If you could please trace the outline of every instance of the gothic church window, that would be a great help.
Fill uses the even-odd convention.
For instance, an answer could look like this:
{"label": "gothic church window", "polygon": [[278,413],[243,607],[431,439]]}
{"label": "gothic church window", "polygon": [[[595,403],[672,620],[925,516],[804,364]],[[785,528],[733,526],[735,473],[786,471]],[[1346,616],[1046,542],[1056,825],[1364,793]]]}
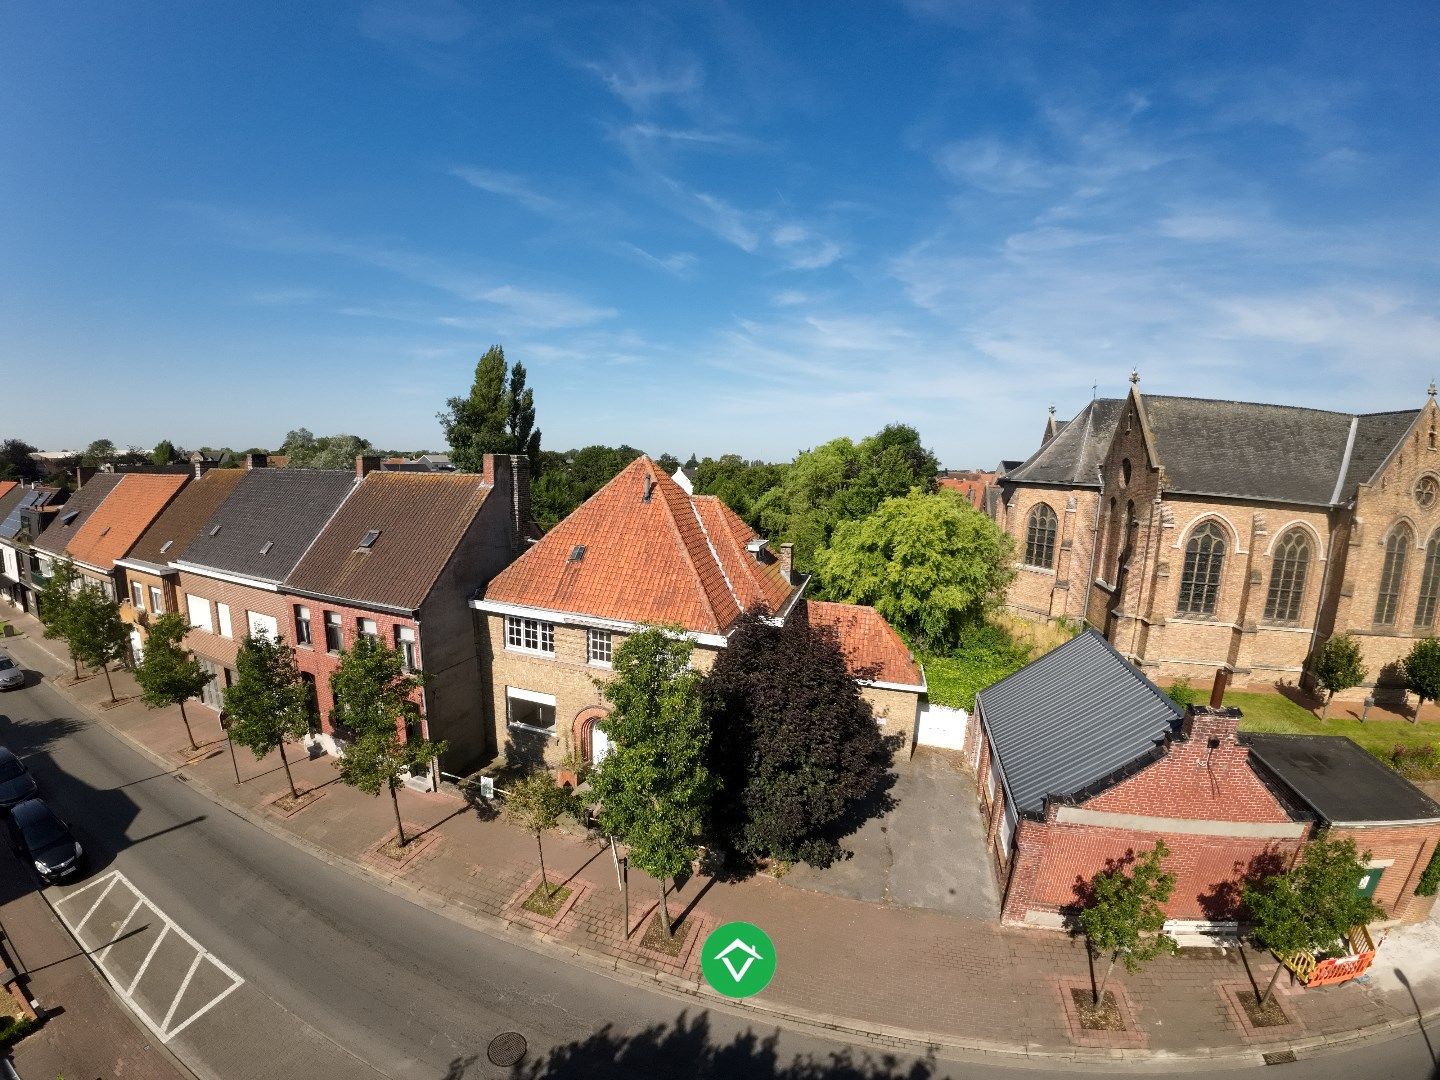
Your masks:
{"label": "gothic church window", "polygon": [[1309,564],[1312,556],[1310,541],[1305,531],[1297,527],[1290,530],[1278,541],[1273,551],[1271,576],[1263,617],[1268,621],[1293,623],[1299,621]]}
{"label": "gothic church window", "polygon": [[1385,626],[1393,625],[1396,621],[1404,579],[1408,550],[1413,544],[1413,534],[1407,525],[1401,524],[1393,530],[1387,539],[1374,617],[1375,624]]}
{"label": "gothic church window", "polygon": [[1046,504],[1040,503],[1032,510],[1028,519],[1024,563],[1029,566],[1048,569],[1053,568],[1056,536],[1058,529],[1057,517],[1053,509]]}
{"label": "gothic church window", "polygon": [[1197,527],[1186,545],[1177,612],[1183,615],[1214,615],[1227,546],[1224,530],[1214,521],[1208,521]]}

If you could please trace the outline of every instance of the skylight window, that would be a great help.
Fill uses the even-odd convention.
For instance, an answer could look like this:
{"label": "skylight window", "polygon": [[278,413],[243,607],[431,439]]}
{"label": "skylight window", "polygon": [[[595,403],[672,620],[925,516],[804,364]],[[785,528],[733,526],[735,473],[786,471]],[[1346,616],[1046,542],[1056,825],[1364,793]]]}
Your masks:
{"label": "skylight window", "polygon": [[371,548],[379,537],[381,530],[373,529],[367,532],[360,541],[358,547],[359,550],[367,550]]}
{"label": "skylight window", "polygon": [[110,531],[112,527],[108,526],[103,527],[99,534],[99,537],[102,538],[106,536]]}
{"label": "skylight window", "polygon": [[159,550],[161,554],[165,554],[174,543],[173,538],[164,542]]}
{"label": "skylight window", "polygon": [[268,554],[273,546],[273,541],[267,540],[262,546],[259,553],[262,555]]}
{"label": "skylight window", "polygon": [[71,525],[79,515],[79,511],[77,510],[65,512],[61,519],[61,525],[67,527]]}
{"label": "skylight window", "polygon": [[209,532],[209,535],[212,537],[217,536],[220,532],[222,528],[221,524],[216,524],[218,525],[213,526]]}
{"label": "skylight window", "polygon": [[586,552],[586,547],[583,545],[575,545],[570,553],[568,561],[573,563],[582,560]]}

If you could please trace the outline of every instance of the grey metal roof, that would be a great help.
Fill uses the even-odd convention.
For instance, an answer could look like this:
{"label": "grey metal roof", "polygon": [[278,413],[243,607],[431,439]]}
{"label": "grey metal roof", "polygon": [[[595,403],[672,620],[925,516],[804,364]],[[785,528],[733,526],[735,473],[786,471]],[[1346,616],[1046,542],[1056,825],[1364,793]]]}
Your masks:
{"label": "grey metal roof", "polygon": [[1023,463],[1004,472],[1004,480],[1098,488],[1097,467],[1103,462],[1125,403],[1124,399],[1093,399],[1048,442]]}
{"label": "grey metal roof", "polygon": [[293,571],[297,563],[356,484],[355,474],[347,470],[250,469],[181,553],[169,552],[171,563],[188,563],[221,572],[277,583]]}
{"label": "grey metal roof", "polygon": [[1162,739],[1178,730],[1182,711],[1111,646],[1093,627],[1036,660],[1009,677],[978,693],[977,707],[1003,772],[1013,804],[1020,812],[1039,813],[1047,796],[1071,797],[1152,754]]}
{"label": "grey metal roof", "polygon": [[1428,795],[1345,736],[1242,733],[1240,740],[1263,766],[1313,810],[1327,824],[1376,824],[1440,819],[1440,806]]}
{"label": "grey metal roof", "polygon": [[[1419,414],[1419,409],[1362,415],[1293,406],[1142,394],[1146,417],[1171,491],[1322,506],[1345,504],[1355,498],[1357,485],[1371,481]],[[1091,402],[1053,438],[1022,465],[1006,473],[1005,481],[1096,487],[1096,466],[1104,459],[1126,400],[1098,399]]]}
{"label": "grey metal roof", "polygon": [[53,554],[61,554],[88,519],[124,478],[122,474],[112,473],[97,473],[91,477],[67,501],[32,544],[32,547]]}

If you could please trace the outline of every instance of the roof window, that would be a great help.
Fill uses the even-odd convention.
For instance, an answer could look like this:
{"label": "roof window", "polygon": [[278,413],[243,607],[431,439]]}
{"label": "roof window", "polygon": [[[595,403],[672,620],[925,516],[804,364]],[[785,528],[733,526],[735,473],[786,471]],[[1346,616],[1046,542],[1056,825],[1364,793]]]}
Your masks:
{"label": "roof window", "polygon": [[570,553],[568,561],[572,563],[578,562],[582,560],[587,550],[585,545],[575,545]]}
{"label": "roof window", "polygon": [[381,530],[375,529],[368,530],[360,541],[358,546],[358,550],[367,550],[371,548],[379,537]]}
{"label": "roof window", "polygon": [[273,546],[273,541],[268,540],[261,546],[260,555],[267,555]]}
{"label": "roof window", "polygon": [[79,510],[71,510],[62,515],[61,520],[61,525],[67,527],[71,525],[79,515]]}
{"label": "roof window", "polygon": [[217,524],[210,529],[209,534],[212,537],[217,536],[220,532],[223,525]]}
{"label": "roof window", "polygon": [[169,539],[163,543],[159,550],[160,554],[165,554],[174,543],[174,539]]}

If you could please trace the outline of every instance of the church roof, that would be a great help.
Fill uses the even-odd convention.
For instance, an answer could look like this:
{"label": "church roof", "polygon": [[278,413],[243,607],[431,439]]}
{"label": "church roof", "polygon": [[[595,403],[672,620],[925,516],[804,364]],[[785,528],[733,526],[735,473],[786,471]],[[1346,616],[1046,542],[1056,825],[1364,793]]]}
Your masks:
{"label": "church roof", "polygon": [[[1420,413],[1418,409],[1362,415],[1293,406],[1142,394],[1144,410],[1170,491],[1321,506],[1342,505],[1353,500],[1358,484],[1371,482]],[[1105,457],[1126,399],[1093,400],[1059,433],[1022,465],[1006,474],[1006,481],[1097,487],[1096,467]]]}

